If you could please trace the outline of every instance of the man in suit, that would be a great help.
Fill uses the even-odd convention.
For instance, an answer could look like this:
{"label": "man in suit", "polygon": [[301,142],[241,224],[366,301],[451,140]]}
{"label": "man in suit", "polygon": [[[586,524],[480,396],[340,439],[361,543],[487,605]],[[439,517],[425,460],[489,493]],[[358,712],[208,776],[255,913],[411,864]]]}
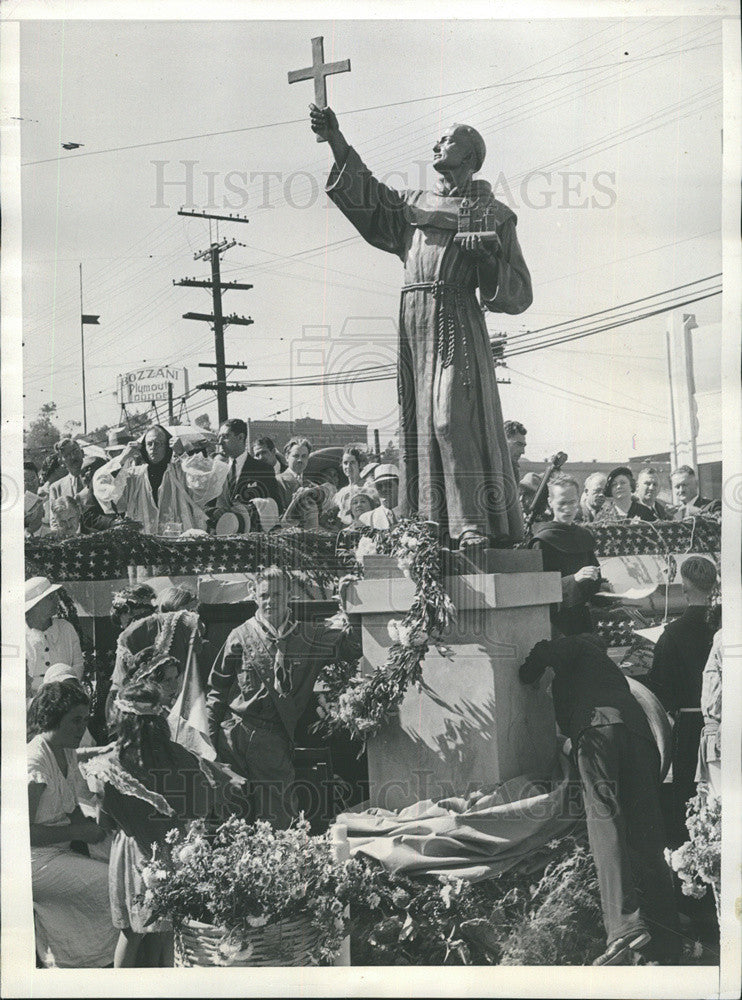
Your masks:
{"label": "man in suit", "polygon": [[[229,462],[229,470],[220,496],[216,499],[210,519],[214,525],[223,514],[233,510],[248,507],[252,499],[261,498],[274,500],[280,514],[284,507],[284,496],[273,469],[267,464],[252,457],[247,450],[247,424],[239,418],[230,418],[219,428],[218,439],[219,453]],[[251,511],[251,525],[246,525],[245,530],[262,530],[260,520],[253,507]]]}
{"label": "man in suit", "polygon": [[265,436],[258,439],[253,445],[253,454],[256,459],[264,462],[271,466],[277,476],[286,469],[287,464],[283,457],[278,451],[273,440],[269,437]]}
{"label": "man in suit", "polygon": [[632,695],[626,678],[607,654],[600,639],[591,633],[538,641],[518,671],[521,683],[536,684],[549,666],[553,669],[552,694],[558,729],[572,741],[572,754],[580,775],[590,848],[596,865],[608,949],[593,963],[597,965],[627,964],[633,951],[647,950],[647,958],[674,965],[679,957],[679,932],[670,871],[664,859],[664,835],[660,802],[660,755],[642,708]]}
{"label": "man in suit", "polygon": [[[324,506],[328,498],[322,487],[312,483],[304,483],[304,473],[312,447],[307,438],[293,437],[286,445],[284,451],[288,466],[277,478],[283,493],[286,510],[283,520],[286,525],[299,527],[305,530],[315,531],[319,529],[320,519]],[[334,495],[334,489],[329,495]]]}
{"label": "man in suit", "polygon": [[605,490],[607,482],[607,476],[599,472],[591,474],[585,479],[578,512],[575,518],[575,523],[591,523],[595,520],[605,501]]}
{"label": "man in suit", "polygon": [[695,471],[689,465],[684,465],[677,468],[671,475],[671,482],[673,493],[673,501],[678,507],[672,519],[676,520],[683,520],[701,514],[718,514],[721,507],[720,501],[700,496],[698,481]]}
{"label": "man in suit", "polygon": [[526,448],[526,440],[527,430],[523,424],[517,421],[511,420],[506,420],[503,425],[508,449],[516,482],[520,480],[520,460],[524,453]]}
{"label": "man in suit", "polygon": [[[49,488],[49,525],[52,530],[58,529],[59,525],[53,511],[54,502],[64,496],[77,499],[85,490],[86,486],[82,472],[84,454],[79,444],[70,437],[60,439],[54,449],[59,455],[67,471],[66,475],[51,484]],[[85,497],[81,497],[81,505],[84,505]]]}
{"label": "man in suit", "polygon": [[647,507],[655,516],[656,520],[665,521],[671,519],[671,511],[663,504],[657,500],[659,489],[659,477],[655,469],[651,467],[644,467],[637,475],[634,495],[637,501]]}

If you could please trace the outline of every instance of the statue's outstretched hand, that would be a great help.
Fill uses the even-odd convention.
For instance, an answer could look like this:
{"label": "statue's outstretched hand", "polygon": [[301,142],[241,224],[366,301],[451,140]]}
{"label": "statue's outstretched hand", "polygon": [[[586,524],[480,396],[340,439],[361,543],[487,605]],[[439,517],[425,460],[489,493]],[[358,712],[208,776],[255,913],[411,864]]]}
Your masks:
{"label": "statue's outstretched hand", "polygon": [[312,103],[310,106],[310,121],[312,130],[320,139],[327,140],[331,133],[339,131],[339,126],[337,117],[330,107],[322,109]]}

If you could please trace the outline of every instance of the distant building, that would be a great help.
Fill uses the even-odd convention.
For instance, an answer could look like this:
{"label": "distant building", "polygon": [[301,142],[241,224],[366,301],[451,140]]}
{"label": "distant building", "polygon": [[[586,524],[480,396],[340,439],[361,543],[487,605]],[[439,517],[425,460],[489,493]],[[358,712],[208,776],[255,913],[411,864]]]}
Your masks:
{"label": "distant building", "polygon": [[248,441],[250,448],[259,437],[270,437],[280,451],[292,437],[305,437],[311,442],[314,449],[335,446],[342,447],[352,444],[361,444],[365,450],[368,446],[368,425],[355,425],[327,423],[317,419],[307,417],[291,421],[269,420],[248,420]]}

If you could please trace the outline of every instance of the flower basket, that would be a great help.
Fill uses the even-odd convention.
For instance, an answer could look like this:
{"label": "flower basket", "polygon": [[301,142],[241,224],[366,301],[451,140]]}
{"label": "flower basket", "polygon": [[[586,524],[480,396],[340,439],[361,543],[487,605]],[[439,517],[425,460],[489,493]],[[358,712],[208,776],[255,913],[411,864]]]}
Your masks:
{"label": "flower basket", "polygon": [[328,836],[311,836],[309,823],[301,816],[289,829],[276,830],[264,819],[252,824],[232,816],[214,831],[202,820],[193,821],[185,832],[174,828],[166,836],[164,845],[154,845],[151,859],[142,867],[143,900],[155,918],[168,918],[174,927],[177,966],[242,966],[289,967],[333,964],[347,933],[345,911],[348,902],[345,863],[336,859],[336,849]]}
{"label": "flower basket", "polygon": [[311,957],[316,952],[320,935],[308,916],[301,916],[269,925],[245,930],[236,942],[225,929],[186,919],[175,933],[175,967],[227,966],[232,967],[296,967],[314,964]]}

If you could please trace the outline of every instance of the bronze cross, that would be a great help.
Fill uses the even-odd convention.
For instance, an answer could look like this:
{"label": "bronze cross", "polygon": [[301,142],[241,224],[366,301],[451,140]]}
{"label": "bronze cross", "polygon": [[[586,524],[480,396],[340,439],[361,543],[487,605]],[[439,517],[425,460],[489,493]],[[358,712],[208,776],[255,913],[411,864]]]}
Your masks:
{"label": "bronze cross", "polygon": [[[350,71],[350,60],[344,60],[332,63],[324,63],[323,35],[312,39],[312,56],[313,62],[312,66],[302,69],[288,72],[288,84],[310,79],[314,79],[314,102],[317,108],[327,108],[327,98],[326,77],[333,74]],[[316,141],[325,141],[318,136]]]}

